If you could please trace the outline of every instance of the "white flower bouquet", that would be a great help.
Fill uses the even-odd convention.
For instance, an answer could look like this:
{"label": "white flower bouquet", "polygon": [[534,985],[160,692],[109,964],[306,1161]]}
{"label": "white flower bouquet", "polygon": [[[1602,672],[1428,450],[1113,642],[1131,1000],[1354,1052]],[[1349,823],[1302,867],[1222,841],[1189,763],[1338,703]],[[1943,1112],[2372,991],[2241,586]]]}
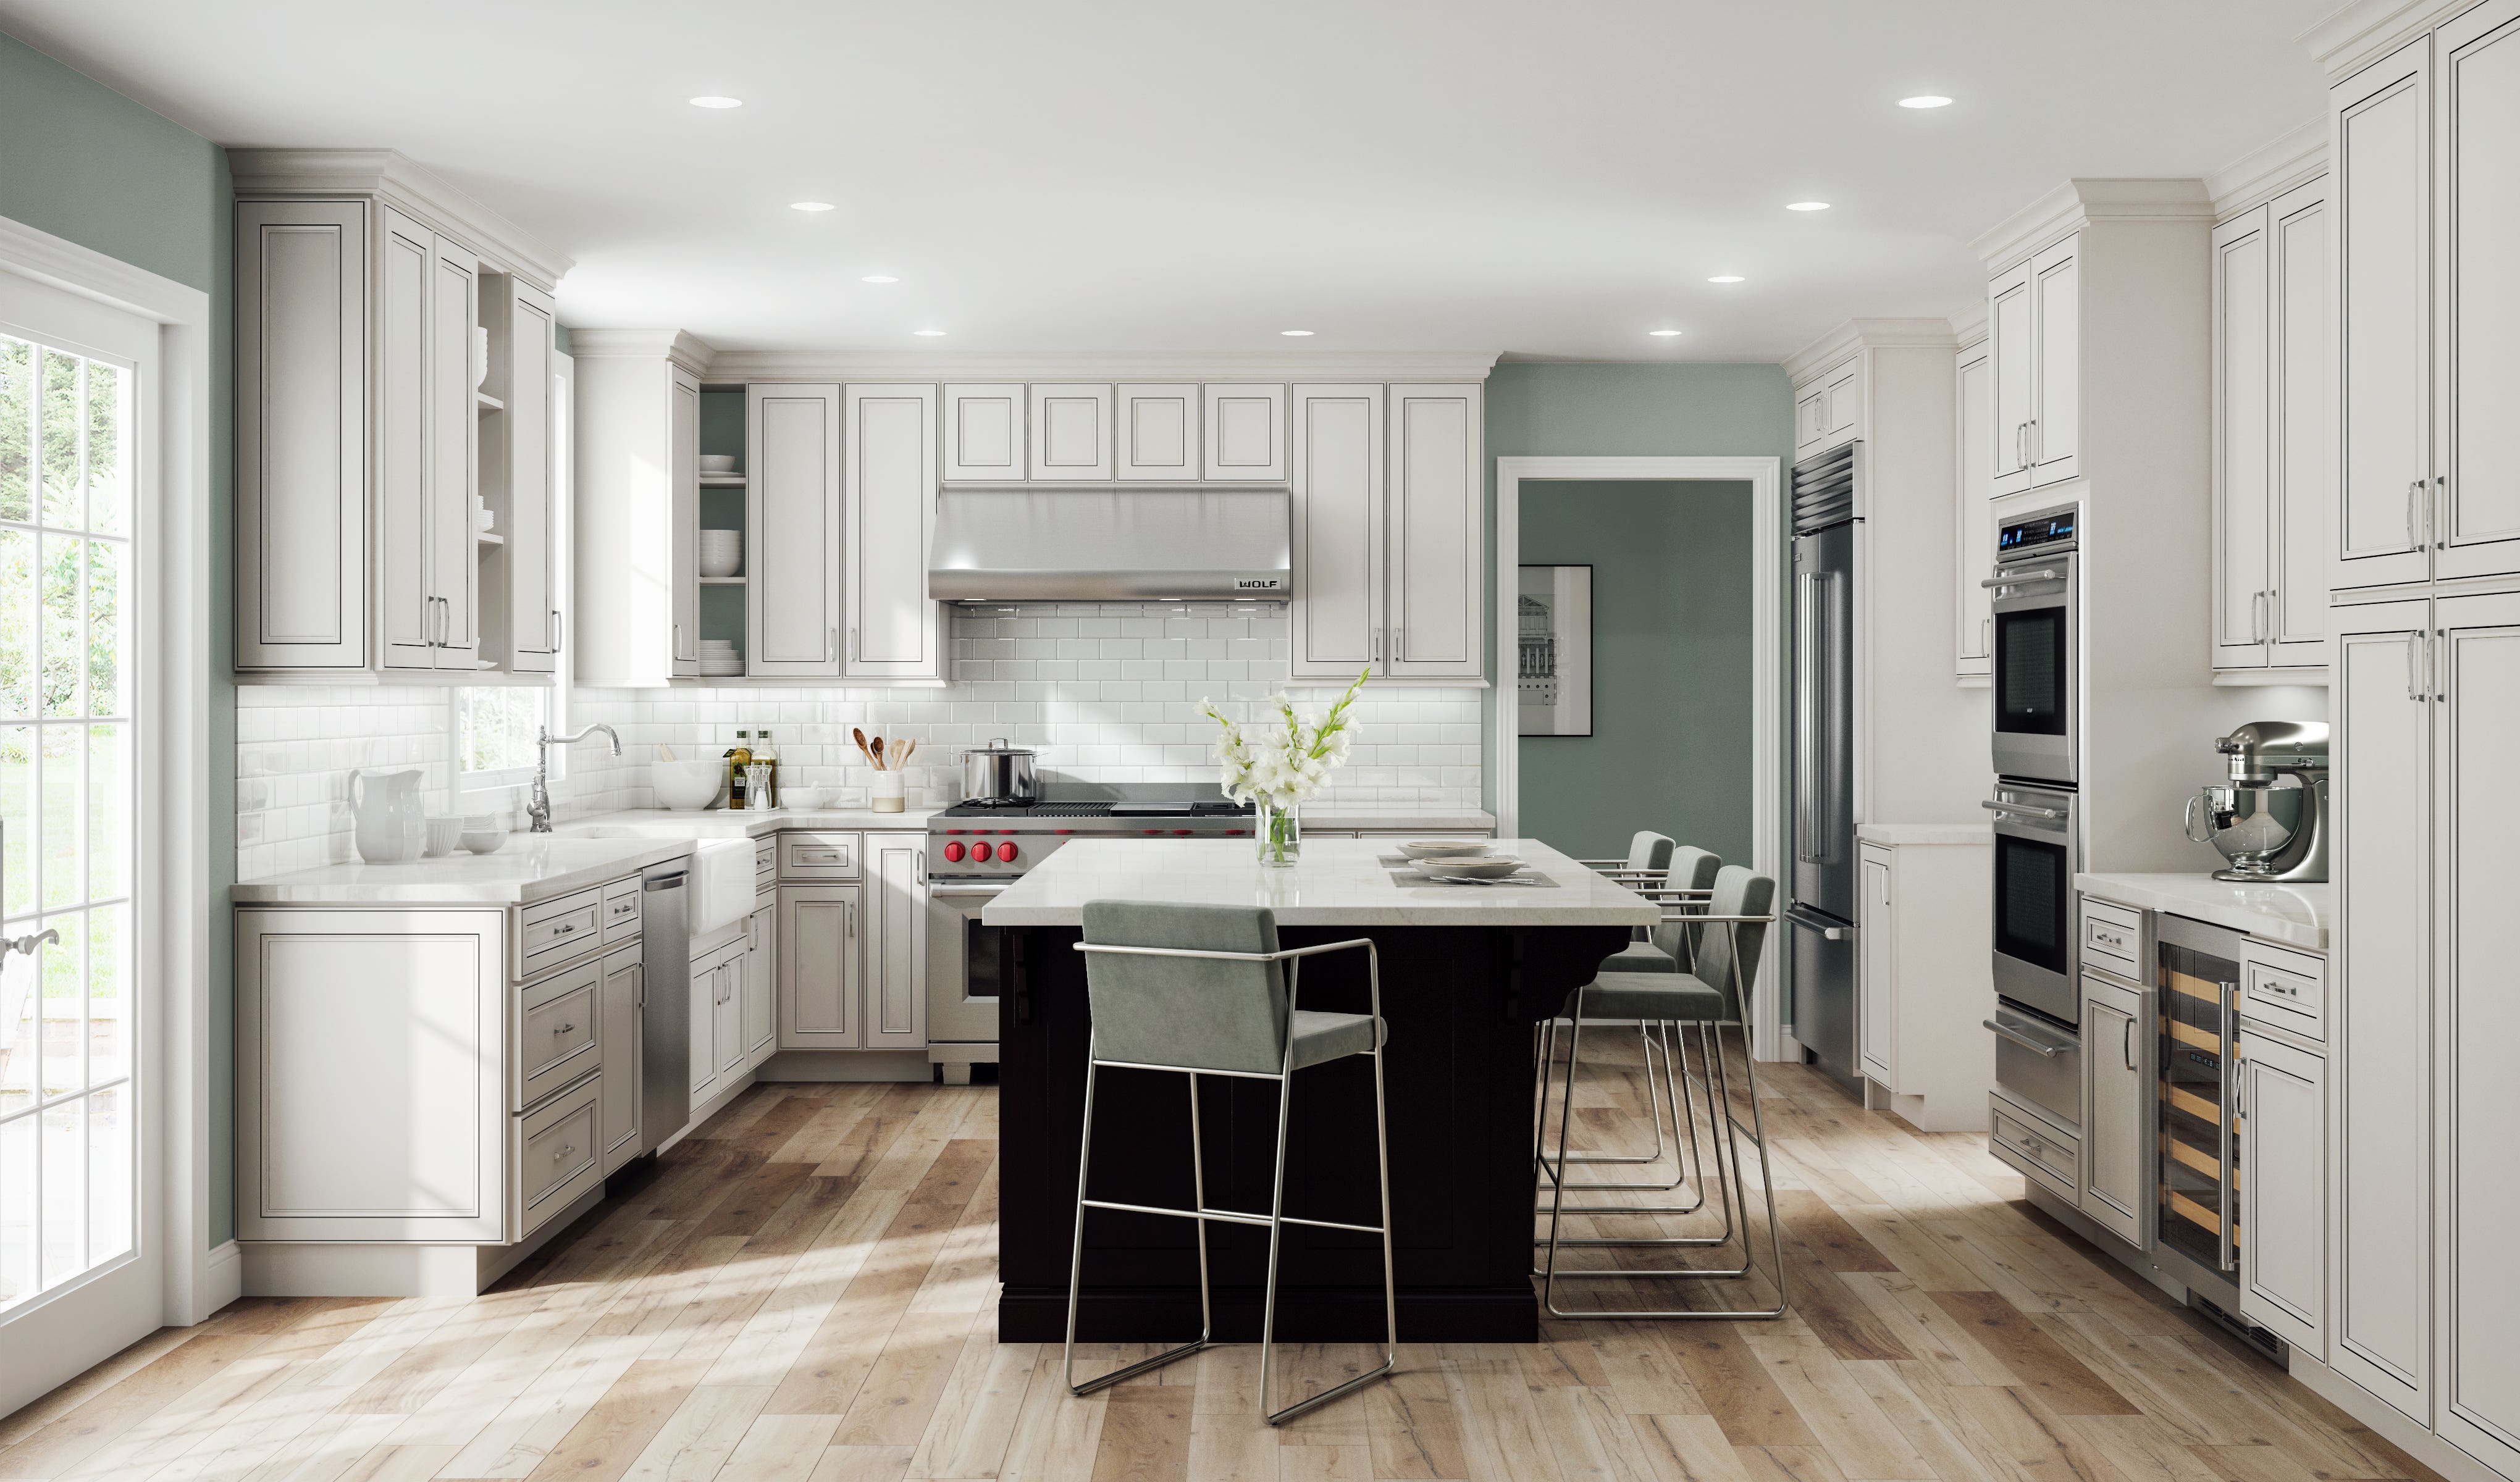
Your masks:
{"label": "white flower bouquet", "polygon": [[1370,668],[1326,712],[1308,716],[1282,692],[1270,697],[1267,720],[1246,726],[1224,713],[1213,701],[1201,699],[1201,711],[1220,726],[1221,789],[1235,801],[1254,803],[1256,816],[1255,835],[1262,863],[1275,866],[1293,865],[1301,847],[1296,807],[1317,795],[1348,754],[1355,729],[1348,712],[1369,674]]}

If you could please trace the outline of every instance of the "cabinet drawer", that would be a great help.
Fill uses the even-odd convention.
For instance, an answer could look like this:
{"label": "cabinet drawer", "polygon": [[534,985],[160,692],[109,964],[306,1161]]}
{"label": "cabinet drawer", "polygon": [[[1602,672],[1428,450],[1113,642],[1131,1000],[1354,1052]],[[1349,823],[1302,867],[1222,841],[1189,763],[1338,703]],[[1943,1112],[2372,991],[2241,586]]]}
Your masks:
{"label": "cabinet drawer", "polygon": [[2325,963],[2322,959],[2252,941],[2242,948],[2242,1017],[2323,1042],[2323,982]]}
{"label": "cabinet drawer", "polygon": [[2141,967],[2142,938],[2142,914],[2117,905],[2086,898],[2082,905],[2081,945],[2088,964],[2141,984],[2147,978]]}
{"label": "cabinet drawer", "polygon": [[861,872],[861,836],[855,833],[790,833],[782,835],[779,871],[780,879],[806,881],[858,879]]}
{"label": "cabinet drawer", "polygon": [[2038,1180],[2070,1204],[2077,1203],[2080,1181],[2080,1141],[1998,1094],[1990,1093],[1991,1148],[2001,1159]]}
{"label": "cabinet drawer", "polygon": [[598,1118],[601,1078],[591,1076],[567,1090],[542,1109],[514,1118],[515,1157],[512,1190],[517,1239],[533,1232],[601,1182]]}
{"label": "cabinet drawer", "polygon": [[755,840],[755,868],[757,876],[775,876],[778,865],[781,834],[769,834]]}
{"label": "cabinet drawer", "polygon": [[593,961],[562,971],[517,991],[517,1038],[513,1055],[512,1109],[527,1107],[598,1065],[597,1018],[603,968],[601,961]]}
{"label": "cabinet drawer", "polygon": [[521,978],[533,975],[601,946],[602,890],[591,889],[520,909],[516,976]]}
{"label": "cabinet drawer", "polygon": [[638,936],[642,928],[642,907],[643,881],[636,876],[605,886],[602,899],[601,941],[607,948]]}

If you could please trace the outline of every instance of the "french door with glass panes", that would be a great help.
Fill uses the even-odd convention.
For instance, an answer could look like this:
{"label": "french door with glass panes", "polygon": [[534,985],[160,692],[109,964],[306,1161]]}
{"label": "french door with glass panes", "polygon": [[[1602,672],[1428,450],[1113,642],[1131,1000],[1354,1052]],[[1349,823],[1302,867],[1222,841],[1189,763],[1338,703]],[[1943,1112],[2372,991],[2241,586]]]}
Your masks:
{"label": "french door with glass panes", "polygon": [[156,396],[156,327],[0,272],[0,933],[12,941],[0,960],[0,1352],[19,1345],[70,1364],[89,1362],[162,1321],[157,1140],[143,1134],[157,1114],[142,939],[138,790],[147,767],[134,700],[143,693],[138,609],[148,598],[139,562],[146,496],[143,400]]}

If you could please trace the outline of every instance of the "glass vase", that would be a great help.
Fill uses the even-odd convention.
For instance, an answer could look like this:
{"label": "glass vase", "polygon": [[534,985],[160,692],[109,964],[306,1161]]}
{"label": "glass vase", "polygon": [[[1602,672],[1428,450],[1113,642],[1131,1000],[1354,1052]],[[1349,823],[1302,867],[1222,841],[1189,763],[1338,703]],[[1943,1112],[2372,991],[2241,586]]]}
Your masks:
{"label": "glass vase", "polygon": [[1293,804],[1274,804],[1264,799],[1255,804],[1254,835],[1258,861],[1265,868],[1289,868],[1298,863],[1301,849],[1300,827],[1297,806]]}

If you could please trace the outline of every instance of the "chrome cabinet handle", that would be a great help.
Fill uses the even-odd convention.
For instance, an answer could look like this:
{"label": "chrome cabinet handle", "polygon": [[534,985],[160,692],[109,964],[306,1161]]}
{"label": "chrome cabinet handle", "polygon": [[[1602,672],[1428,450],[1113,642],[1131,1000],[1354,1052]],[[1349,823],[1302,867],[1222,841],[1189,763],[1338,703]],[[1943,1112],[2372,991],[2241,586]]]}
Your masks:
{"label": "chrome cabinet handle", "polygon": [[562,1145],[555,1153],[554,1162],[563,1161],[575,1152],[573,1145]]}
{"label": "chrome cabinet handle", "polygon": [[2407,657],[2407,682],[2408,699],[2421,702],[2425,696],[2418,678],[2419,666],[2419,654],[2424,642],[2424,636],[2421,630],[2409,631]]}
{"label": "chrome cabinet handle", "polygon": [[1981,619],[1981,657],[1992,657],[1992,624],[1993,620],[1991,616]]}
{"label": "chrome cabinet handle", "polygon": [[828,663],[835,659],[837,648],[837,628],[827,628],[827,645],[820,661]]}
{"label": "chrome cabinet handle", "polygon": [[547,620],[547,636],[550,651],[556,655],[561,651],[564,630],[564,619],[560,609],[550,609]]}
{"label": "chrome cabinet handle", "polygon": [[2436,549],[2447,549],[2447,541],[2442,536],[2441,527],[2443,520],[2441,512],[2447,507],[2448,479],[2446,473],[2435,477],[2436,497],[2428,507],[2426,524]]}
{"label": "chrome cabinet handle", "polygon": [[555,1036],[575,1032],[577,1027],[572,1021],[556,1027],[553,1031]]}
{"label": "chrome cabinet handle", "polygon": [[2133,1048],[2132,1034],[2136,1021],[2130,1016],[2124,1020],[2122,1040],[2122,1047],[2126,1069],[2132,1073],[2138,1070]]}
{"label": "chrome cabinet handle", "polygon": [[848,938],[854,938],[856,934],[854,903],[843,902],[844,914],[844,936]]}
{"label": "chrome cabinet handle", "polygon": [[2251,616],[2251,643],[2255,645],[2266,643],[2264,616],[2268,593],[2261,591],[2252,594]]}
{"label": "chrome cabinet handle", "polygon": [[849,630],[849,661],[854,662],[863,662],[862,649],[858,628],[853,626]]}
{"label": "chrome cabinet handle", "polygon": [[2408,541],[2410,546],[2420,549],[2423,542],[2418,536],[2417,504],[2425,484],[2425,479],[2417,478],[2408,484],[2405,517]]}

